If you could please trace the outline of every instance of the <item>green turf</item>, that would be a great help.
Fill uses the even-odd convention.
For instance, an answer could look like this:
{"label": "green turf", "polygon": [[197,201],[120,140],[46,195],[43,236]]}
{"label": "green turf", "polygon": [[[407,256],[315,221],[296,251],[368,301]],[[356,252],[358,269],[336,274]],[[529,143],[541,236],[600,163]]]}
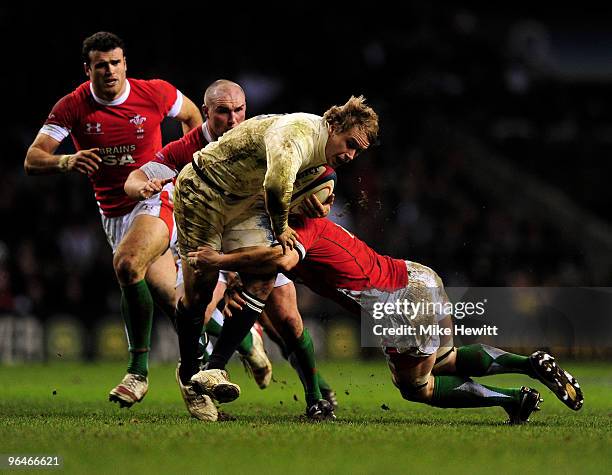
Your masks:
{"label": "green turf", "polygon": [[542,411],[533,416],[530,425],[509,427],[501,423],[506,416],[500,408],[457,410],[443,410],[404,401],[391,383],[384,361],[328,363],[321,366],[327,378],[337,390],[341,406],[336,423],[311,424],[299,418],[305,407],[301,388],[290,367],[280,363],[275,366],[275,382],[266,391],[259,390],[237,366],[232,367],[232,378],[243,387],[241,399],[222,408],[239,419],[233,422],[201,423],[188,417],[174,379],[174,366],[152,365],[150,390],[144,402],[127,411],[106,401],[108,390],[122,378],[122,364],[86,365],[71,363],[0,367],[0,454],[54,454],[64,457],[63,473],[127,473],[134,474],[173,473],[308,473],[496,473],[609,473],[612,465],[612,364],[574,364],[567,367],[578,377],[585,392],[585,407],[576,414],[565,407],[543,386],[519,375],[480,378],[496,385],[517,386],[528,383],[541,390],[545,399]]}

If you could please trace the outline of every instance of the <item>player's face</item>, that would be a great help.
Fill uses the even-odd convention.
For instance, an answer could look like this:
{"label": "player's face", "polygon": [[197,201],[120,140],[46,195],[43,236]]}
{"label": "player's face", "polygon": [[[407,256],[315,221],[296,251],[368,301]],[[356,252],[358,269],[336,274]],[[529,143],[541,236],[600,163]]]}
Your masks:
{"label": "player's face", "polygon": [[224,133],[240,124],[245,119],[246,109],[246,105],[244,93],[238,88],[229,88],[211,99],[210,104],[203,107],[204,114],[208,122],[208,127],[214,139],[221,137]]}
{"label": "player's face", "polygon": [[325,149],[325,153],[327,162],[332,168],[336,168],[341,165],[352,161],[355,157],[368,148],[369,142],[365,133],[360,129],[356,127],[340,133],[335,131],[333,127],[330,130],[329,137]]}
{"label": "player's face", "polygon": [[113,100],[125,91],[127,66],[122,48],[116,48],[108,52],[96,51],[90,51],[89,56],[90,60],[88,64],[85,64],[85,71],[91,81],[95,94],[106,100]]}

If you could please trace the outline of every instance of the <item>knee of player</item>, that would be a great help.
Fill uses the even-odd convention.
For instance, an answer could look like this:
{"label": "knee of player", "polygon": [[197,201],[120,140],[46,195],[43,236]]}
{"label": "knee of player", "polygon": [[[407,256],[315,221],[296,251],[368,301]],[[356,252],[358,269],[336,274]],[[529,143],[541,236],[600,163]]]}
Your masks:
{"label": "knee of player", "polygon": [[427,402],[431,399],[433,392],[433,385],[431,381],[432,377],[428,376],[425,378],[415,379],[410,381],[402,382],[403,381],[398,382],[397,386],[403,398],[406,400],[414,402]]}
{"label": "knee of player", "polygon": [[245,289],[252,295],[265,301],[274,288],[274,282],[276,275],[270,275],[254,276],[241,273],[241,277]]}
{"label": "knee of player", "polygon": [[128,284],[136,282],[143,279],[146,269],[141,269],[137,258],[133,255],[118,253],[114,255],[113,263],[114,269],[118,279],[122,284]]}

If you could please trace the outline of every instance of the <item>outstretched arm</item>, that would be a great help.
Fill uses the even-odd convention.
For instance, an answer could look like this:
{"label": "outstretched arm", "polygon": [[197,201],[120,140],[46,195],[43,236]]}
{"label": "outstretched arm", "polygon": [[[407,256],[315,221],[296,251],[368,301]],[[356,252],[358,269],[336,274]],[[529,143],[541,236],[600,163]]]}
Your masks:
{"label": "outstretched arm", "polygon": [[281,246],[276,246],[272,247],[253,247],[229,254],[220,254],[209,247],[198,247],[198,251],[188,253],[188,263],[197,270],[199,267],[213,268],[219,270],[226,270],[259,274],[267,274],[277,272],[288,272],[298,264],[300,257],[298,251],[294,249],[283,254]]}
{"label": "outstretched arm", "polygon": [[171,182],[173,178],[150,178],[140,169],[136,169],[131,172],[124,185],[124,191],[129,197],[135,200],[143,200],[148,198],[161,191],[164,185]]}

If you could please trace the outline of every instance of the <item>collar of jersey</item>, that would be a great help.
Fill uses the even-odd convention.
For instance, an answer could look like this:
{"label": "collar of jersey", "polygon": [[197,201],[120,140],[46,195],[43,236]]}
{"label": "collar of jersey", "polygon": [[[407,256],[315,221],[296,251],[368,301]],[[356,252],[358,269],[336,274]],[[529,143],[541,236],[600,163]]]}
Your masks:
{"label": "collar of jersey", "polygon": [[90,90],[95,101],[100,104],[106,106],[114,106],[119,105],[125,102],[130,94],[131,87],[128,79],[126,79],[126,87],[124,92],[118,97],[110,101],[105,100],[100,98],[95,94],[92,83],[90,81]]}
{"label": "collar of jersey", "polygon": [[202,124],[202,128],[203,134],[205,138],[209,143],[214,141],[207,127],[207,121],[206,121]]}

